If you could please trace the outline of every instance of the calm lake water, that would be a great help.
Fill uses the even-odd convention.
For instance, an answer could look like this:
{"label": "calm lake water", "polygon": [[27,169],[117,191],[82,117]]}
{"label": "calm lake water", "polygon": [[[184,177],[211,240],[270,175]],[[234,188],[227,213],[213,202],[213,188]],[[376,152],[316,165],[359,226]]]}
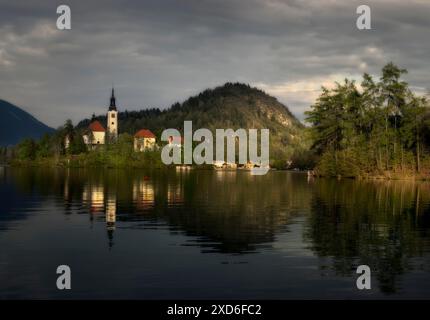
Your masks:
{"label": "calm lake water", "polygon": [[[98,298],[176,299],[201,298],[287,299],[304,298],[322,299],[403,298],[430,298],[430,183],[391,181],[364,181],[325,179],[308,179],[307,174],[275,171],[263,176],[252,176],[247,172],[198,171],[181,172],[169,171],[54,169],[22,169],[0,168],[0,299],[31,298]],[[356,267],[362,264],[369,265],[372,271],[372,289],[361,291],[356,288]],[[71,267],[73,289],[60,291],[56,287],[56,267],[65,264]]]}

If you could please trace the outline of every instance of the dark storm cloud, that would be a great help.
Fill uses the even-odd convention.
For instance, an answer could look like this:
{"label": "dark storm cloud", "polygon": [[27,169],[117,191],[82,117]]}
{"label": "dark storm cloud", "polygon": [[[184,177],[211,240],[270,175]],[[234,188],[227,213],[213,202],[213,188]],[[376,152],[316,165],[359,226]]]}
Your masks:
{"label": "dark storm cloud", "polygon": [[[258,86],[277,97],[302,119],[303,110],[316,98],[320,85],[327,85],[346,76],[358,78],[364,71],[376,75],[382,66],[390,60],[409,70],[408,81],[421,93],[428,85],[429,27],[430,1],[372,1],[368,3],[372,10],[372,31],[360,31],[355,28],[356,8],[362,1],[329,1],[311,0],[281,1],[244,0],[120,1],[35,1],[18,3],[0,0],[0,97],[22,106],[48,124],[56,126],[71,118],[76,121],[92,114],[105,112],[110,86],[115,83],[120,109],[137,109],[155,106],[163,108],[203,89],[231,81],[239,81]],[[72,12],[72,31],[60,31],[55,28],[56,7],[62,3],[70,5]]]}

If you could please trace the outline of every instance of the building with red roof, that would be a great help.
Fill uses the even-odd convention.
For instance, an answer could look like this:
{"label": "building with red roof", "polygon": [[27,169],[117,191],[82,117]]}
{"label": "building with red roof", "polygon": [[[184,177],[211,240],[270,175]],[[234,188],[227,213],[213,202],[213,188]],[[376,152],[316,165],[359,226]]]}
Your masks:
{"label": "building with red roof", "polygon": [[142,129],[138,131],[135,135],[135,137],[142,138],[156,138],[155,136],[150,130],[146,129]]}
{"label": "building with red roof", "polygon": [[92,122],[91,122],[89,126],[89,129],[94,132],[105,132],[106,130],[101,123],[97,120],[96,120]]}
{"label": "building with red roof", "polygon": [[134,150],[140,152],[154,149],[156,146],[156,137],[150,130],[146,129],[140,129],[134,136]]}
{"label": "building with red roof", "polygon": [[83,138],[84,142],[89,148],[93,148],[97,146],[98,145],[104,145],[105,143],[106,130],[103,126],[99,121],[95,120],[96,121],[91,122],[87,130],[86,134],[84,134]]}
{"label": "building with red roof", "polygon": [[116,141],[118,134],[118,112],[116,106],[116,100],[113,87],[108,110],[107,119],[107,126],[106,128],[97,120],[92,121],[88,127],[83,137],[84,142],[88,147],[89,149],[93,149],[100,145],[104,145],[105,143],[114,142]]}

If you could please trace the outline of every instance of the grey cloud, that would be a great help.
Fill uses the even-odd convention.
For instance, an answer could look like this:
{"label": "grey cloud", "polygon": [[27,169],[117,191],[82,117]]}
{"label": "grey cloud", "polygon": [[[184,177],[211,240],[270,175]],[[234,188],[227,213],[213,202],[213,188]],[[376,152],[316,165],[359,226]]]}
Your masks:
{"label": "grey cloud", "polygon": [[355,28],[356,8],[362,1],[336,1],[298,0],[290,1],[262,0],[106,1],[67,1],[72,10],[72,31],[59,31],[55,29],[56,7],[63,2],[49,0],[18,3],[0,0],[0,97],[20,105],[48,124],[58,127],[67,117],[77,121],[92,114],[105,112],[110,87],[113,82],[117,88],[118,100],[121,109],[137,109],[151,107],[166,107],[204,89],[230,81],[240,81],[256,85],[263,84],[265,90],[275,95],[301,118],[314,97],[296,85],[293,91],[289,91],[295,82],[310,84],[311,90],[317,90],[321,81],[341,76],[357,77],[364,72],[377,74],[384,63],[392,60],[410,71],[407,80],[416,88],[428,88],[429,67],[427,63],[430,45],[427,40],[429,26],[430,2],[416,0],[411,2],[380,0],[371,2],[373,31],[359,31]]}

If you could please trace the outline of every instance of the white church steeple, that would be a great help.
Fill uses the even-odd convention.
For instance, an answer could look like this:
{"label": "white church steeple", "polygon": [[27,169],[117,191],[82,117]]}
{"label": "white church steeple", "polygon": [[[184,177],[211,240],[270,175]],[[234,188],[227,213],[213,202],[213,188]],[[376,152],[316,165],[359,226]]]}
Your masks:
{"label": "white church steeple", "polygon": [[118,112],[116,106],[116,99],[114,93],[114,89],[112,86],[112,92],[110,100],[110,105],[108,110],[107,119],[107,126],[108,130],[107,131],[111,139],[116,140],[118,136]]}

